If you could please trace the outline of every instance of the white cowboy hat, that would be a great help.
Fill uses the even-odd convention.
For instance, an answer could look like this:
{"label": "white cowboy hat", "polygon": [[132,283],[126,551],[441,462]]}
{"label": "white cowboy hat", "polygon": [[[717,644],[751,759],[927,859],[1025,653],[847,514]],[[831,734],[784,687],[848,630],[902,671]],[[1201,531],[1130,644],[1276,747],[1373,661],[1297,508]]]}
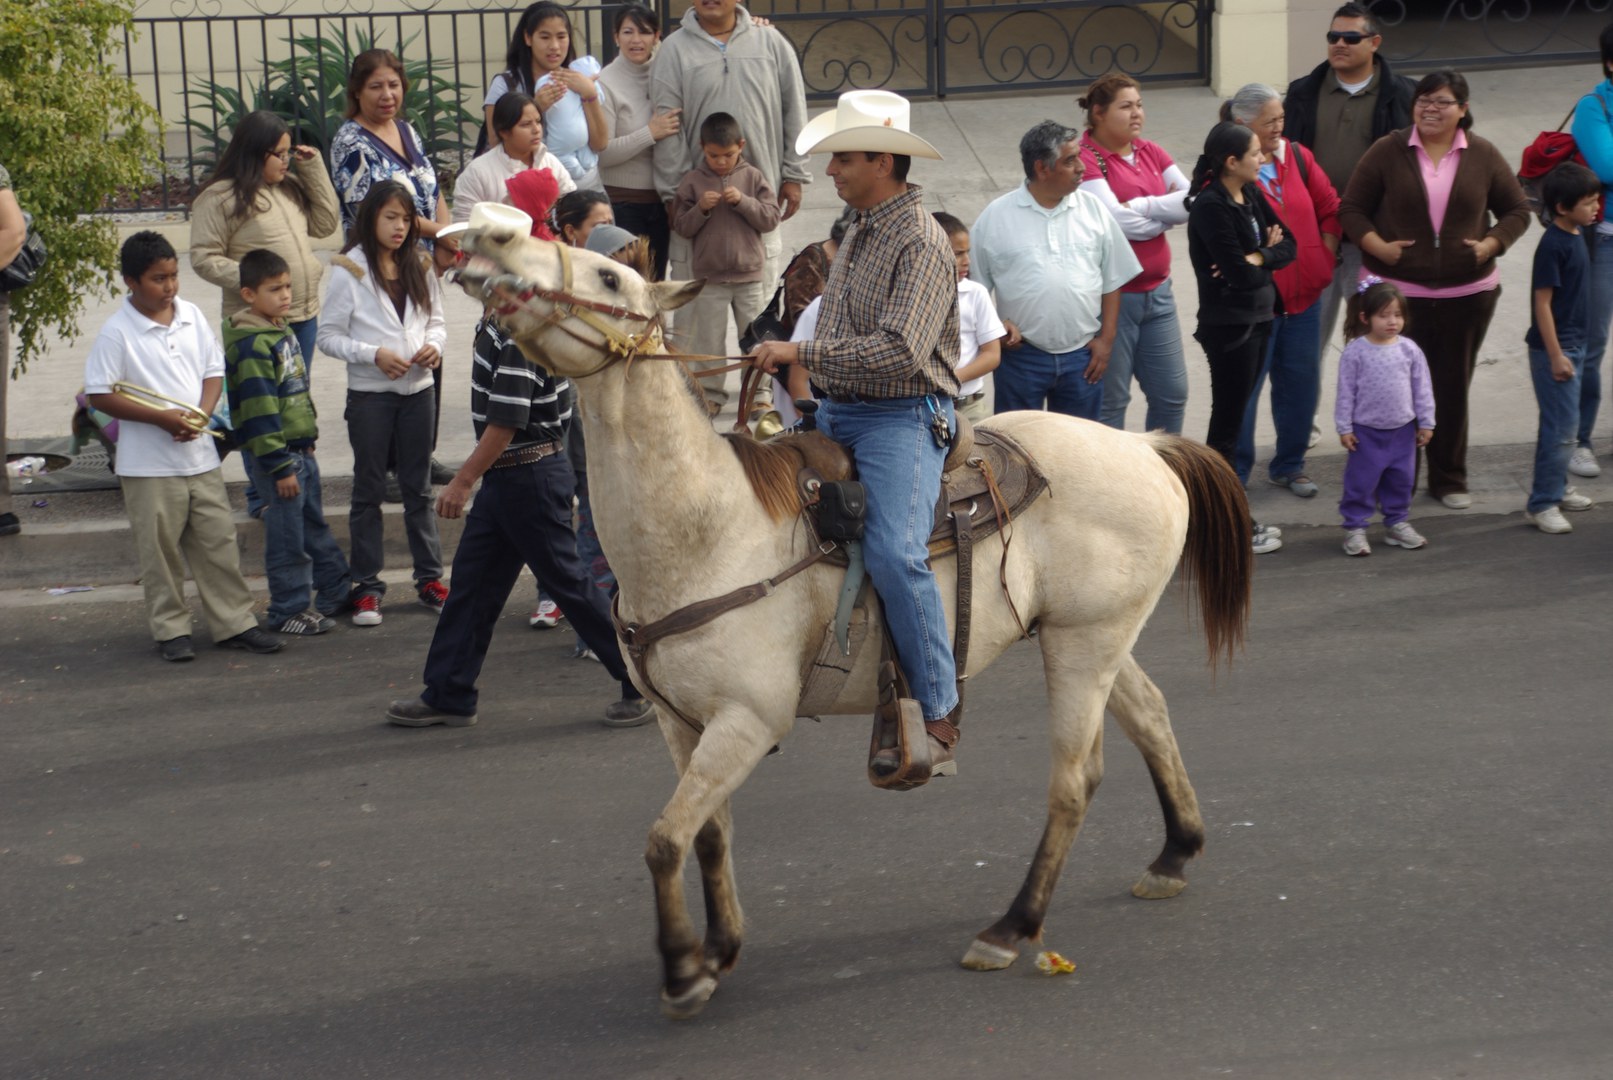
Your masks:
{"label": "white cowboy hat", "polygon": [[856,90],[841,94],[834,110],[821,114],[807,123],[796,140],[797,153],[828,153],[853,152],[886,153],[939,160],[943,157],[932,145],[910,131],[910,103],[899,94],[881,90]]}
{"label": "white cowboy hat", "polygon": [[491,229],[516,231],[519,235],[526,236],[531,234],[533,219],[523,211],[500,203],[483,201],[474,204],[469,221],[447,226],[437,232],[438,237],[452,236],[466,231]]}

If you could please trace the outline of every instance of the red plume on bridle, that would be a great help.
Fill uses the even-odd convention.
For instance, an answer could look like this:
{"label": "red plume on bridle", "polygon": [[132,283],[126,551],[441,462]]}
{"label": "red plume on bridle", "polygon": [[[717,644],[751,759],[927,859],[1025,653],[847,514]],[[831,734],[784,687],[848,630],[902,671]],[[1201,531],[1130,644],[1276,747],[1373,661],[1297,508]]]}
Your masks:
{"label": "red plume on bridle", "polygon": [[556,238],[546,224],[552,207],[560,194],[558,181],[548,168],[532,168],[524,171],[509,179],[506,186],[512,205],[529,215],[533,222],[532,237],[553,242]]}

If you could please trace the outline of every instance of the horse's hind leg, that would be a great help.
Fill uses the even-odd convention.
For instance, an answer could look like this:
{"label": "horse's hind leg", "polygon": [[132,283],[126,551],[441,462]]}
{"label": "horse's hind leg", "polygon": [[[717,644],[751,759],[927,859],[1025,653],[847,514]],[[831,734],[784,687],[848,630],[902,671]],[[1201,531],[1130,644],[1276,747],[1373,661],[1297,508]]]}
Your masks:
{"label": "horse's hind leg", "polygon": [[1118,673],[1107,706],[1127,737],[1143,755],[1160,801],[1165,823],[1165,844],[1159,856],[1132,887],[1132,894],[1140,898],[1159,899],[1175,896],[1186,887],[1185,864],[1204,848],[1204,825],[1170,724],[1164,696],[1129,655]]}
{"label": "horse's hind leg", "polygon": [[[681,774],[677,789],[651,830],[645,856],[654,883],[658,925],[658,945],[663,961],[662,1012],[672,1019],[688,1019],[698,1014],[717,987],[717,972],[726,959],[730,965],[739,948],[738,907],[728,869],[727,843],[728,799],[783,733],[770,731],[753,716],[723,720],[721,713],[698,739],[675,720],[663,719],[662,728]],[[705,833],[702,862],[708,905],[715,894],[721,911],[731,911],[736,923],[716,939],[729,954],[708,964],[688,912],[681,874],[689,849],[701,833]],[[708,869],[706,859],[715,856],[717,861]],[[714,877],[720,882],[714,895],[712,887]]]}
{"label": "horse's hind leg", "polygon": [[1108,693],[1109,673],[1094,655],[1092,635],[1045,625],[1040,633],[1050,700],[1053,757],[1047,822],[1026,879],[1005,916],[976,937],[962,960],[962,966],[976,970],[993,970],[1008,967],[1017,958],[1020,941],[1039,939],[1052,893],[1102,775],[1102,721],[1104,701]]}

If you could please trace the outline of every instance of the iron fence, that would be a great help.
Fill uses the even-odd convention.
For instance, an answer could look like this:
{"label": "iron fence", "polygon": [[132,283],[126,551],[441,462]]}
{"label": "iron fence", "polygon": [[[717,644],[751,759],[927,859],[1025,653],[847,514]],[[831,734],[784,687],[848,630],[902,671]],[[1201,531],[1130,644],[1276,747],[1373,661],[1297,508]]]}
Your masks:
{"label": "iron fence", "polygon": [[[246,15],[223,15],[220,0],[169,0],[169,14],[138,17],[119,62],[163,117],[159,174],[145,190],[121,193],[105,210],[184,212],[239,115],[263,106],[293,118],[299,140],[323,146],[341,112],[344,79],[330,65],[369,43],[394,49],[411,66],[424,64],[438,80],[438,92],[408,110],[440,169],[450,177],[462,168],[475,142],[485,87],[505,66],[505,52],[521,10],[442,10],[443,0],[401,0],[406,10],[378,12],[360,9],[370,0],[323,0],[319,12],[290,14],[291,0],[247,0],[280,6]],[[1143,80],[1204,81],[1208,74],[1208,27],[1212,0],[759,0],[750,9],[771,19],[796,49],[810,101],[825,101],[850,88],[885,88],[916,97],[1081,85],[1114,68]],[[609,61],[616,51],[608,28],[616,4],[568,4],[578,51]],[[676,25],[689,0],[653,0],[667,33]]]}
{"label": "iron fence", "polygon": [[1380,50],[1399,68],[1414,73],[1438,68],[1497,67],[1565,62],[1593,63],[1599,58],[1598,36],[1613,9],[1613,0],[1371,0],[1367,5],[1381,25],[1385,40]]}

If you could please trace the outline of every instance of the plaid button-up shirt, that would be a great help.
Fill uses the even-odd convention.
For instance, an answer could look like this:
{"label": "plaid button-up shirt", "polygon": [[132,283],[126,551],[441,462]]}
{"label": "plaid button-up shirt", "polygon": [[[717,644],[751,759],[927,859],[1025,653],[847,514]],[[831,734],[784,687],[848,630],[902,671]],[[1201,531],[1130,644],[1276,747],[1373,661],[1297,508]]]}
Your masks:
{"label": "plaid button-up shirt", "polygon": [[828,394],[887,399],[939,395],[956,397],[960,386],[954,374],[959,349],[958,289],[954,257],[944,231],[922,207],[922,188],[909,184],[905,192],[857,215],[833,261],[820,308],[815,339],[800,343],[799,360],[811,373],[814,384]]}

